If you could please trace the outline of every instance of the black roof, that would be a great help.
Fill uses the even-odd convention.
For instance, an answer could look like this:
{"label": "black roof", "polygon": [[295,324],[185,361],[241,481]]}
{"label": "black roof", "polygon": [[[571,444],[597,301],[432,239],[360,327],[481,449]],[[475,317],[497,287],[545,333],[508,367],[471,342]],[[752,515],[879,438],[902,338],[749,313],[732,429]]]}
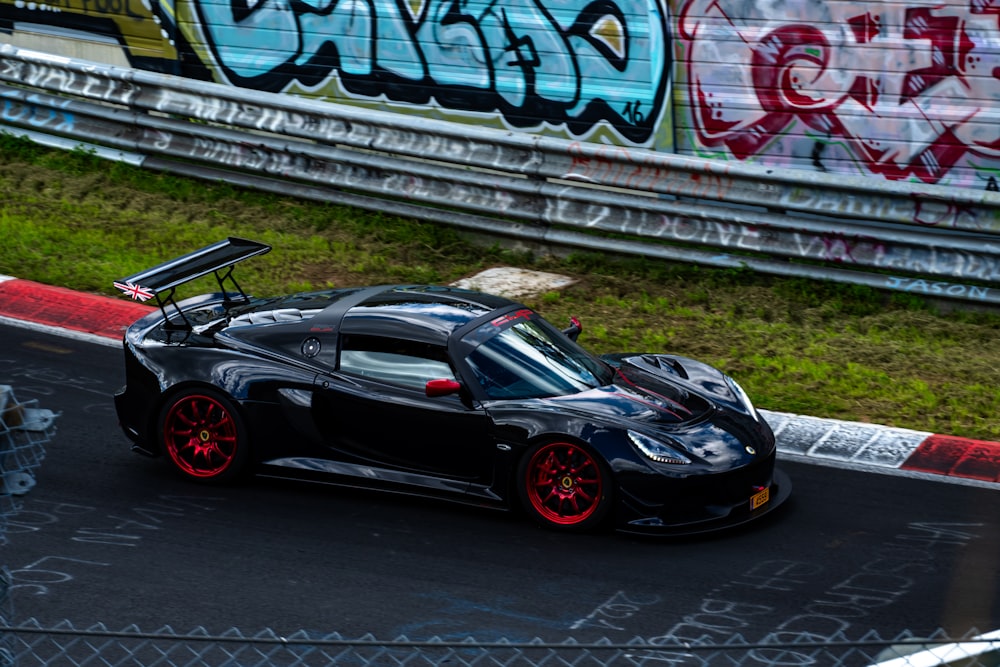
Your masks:
{"label": "black roof", "polygon": [[[228,333],[243,339],[269,338],[273,333],[284,339],[285,332],[298,331],[302,334],[366,334],[402,338],[443,345],[455,331],[476,320],[485,319],[495,312],[523,306],[504,297],[456,288],[426,285],[384,285],[372,287],[335,289],[296,294],[264,301],[229,322]],[[277,331],[269,326],[260,327],[255,325],[271,325],[278,323],[286,324]]]}
{"label": "black roof", "polygon": [[[473,291],[447,287],[420,285],[387,287],[367,296],[347,310],[338,329],[344,333],[367,333],[375,335],[398,336],[405,332],[406,337],[418,338],[426,342],[444,343],[454,331],[499,309],[504,309],[518,304],[506,298]],[[323,312],[317,319],[326,319]]]}

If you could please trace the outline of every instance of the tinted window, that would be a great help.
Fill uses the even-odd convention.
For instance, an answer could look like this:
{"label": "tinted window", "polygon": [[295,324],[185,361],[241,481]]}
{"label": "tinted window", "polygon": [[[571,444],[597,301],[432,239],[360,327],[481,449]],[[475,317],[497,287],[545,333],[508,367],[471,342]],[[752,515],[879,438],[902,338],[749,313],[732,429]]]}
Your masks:
{"label": "tinted window", "polygon": [[[529,320],[518,316],[508,327],[489,337],[468,356],[467,360],[479,383],[489,398],[536,398],[571,394],[610,383],[613,371],[537,316]],[[473,334],[480,339],[486,336]]]}

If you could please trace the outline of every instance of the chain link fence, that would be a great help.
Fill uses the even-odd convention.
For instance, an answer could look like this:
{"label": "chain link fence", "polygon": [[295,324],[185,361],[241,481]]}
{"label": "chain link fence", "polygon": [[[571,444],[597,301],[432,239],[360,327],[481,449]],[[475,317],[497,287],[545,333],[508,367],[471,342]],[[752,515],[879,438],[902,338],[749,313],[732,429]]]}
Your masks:
{"label": "chain link fence", "polygon": [[0,547],[7,543],[6,531],[8,518],[21,509],[18,498],[28,492],[35,484],[35,474],[45,455],[44,445],[54,435],[56,414],[50,410],[39,408],[36,400],[18,401],[11,385],[0,385]]}
{"label": "chain link fence", "polygon": [[[56,414],[49,410],[38,407],[36,400],[18,401],[11,385],[0,385],[0,547],[7,544],[7,520],[21,509],[19,498],[28,492],[35,484],[35,474],[45,456],[44,446],[54,434]],[[12,602],[9,595],[11,580],[9,571],[4,567],[0,567],[0,624],[6,626],[13,617]],[[12,637],[6,632],[0,635],[0,667],[13,663],[13,650]]]}
{"label": "chain link fence", "polygon": [[665,642],[652,644],[639,638],[623,644],[606,640],[585,644],[569,640],[554,644],[539,639],[525,643],[440,640],[412,641],[402,638],[385,642],[369,636],[352,639],[333,633],[321,637],[302,631],[286,637],[267,630],[250,636],[233,629],[216,636],[201,628],[185,634],[166,627],[147,634],[134,627],[115,632],[101,625],[77,629],[69,621],[47,628],[33,620],[4,629],[12,639],[7,660],[11,667],[62,665],[225,667],[305,667],[334,665],[348,667],[432,667],[577,667],[626,665],[719,667],[796,666],[924,667],[930,665],[949,665],[965,667],[997,667],[1000,663],[1000,633],[954,639],[940,631],[930,638],[915,638],[907,633],[887,641],[874,633],[857,640],[840,639],[819,641],[814,637],[803,634],[784,642],[774,635],[752,644],[738,635],[725,644]]}

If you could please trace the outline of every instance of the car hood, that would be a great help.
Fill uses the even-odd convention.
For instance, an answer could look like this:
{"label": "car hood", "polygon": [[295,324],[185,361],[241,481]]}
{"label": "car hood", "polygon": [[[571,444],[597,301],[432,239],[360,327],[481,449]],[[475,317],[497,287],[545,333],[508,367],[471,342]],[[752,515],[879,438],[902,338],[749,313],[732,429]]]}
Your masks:
{"label": "car hood", "polygon": [[655,427],[664,427],[701,422],[721,409],[739,412],[753,417],[752,408],[740,399],[723,373],[711,366],[688,358],[671,355],[647,355],[609,355],[602,358],[616,370],[611,384],[575,394],[544,399],[554,407],[598,418],[602,416],[616,421],[627,420]]}

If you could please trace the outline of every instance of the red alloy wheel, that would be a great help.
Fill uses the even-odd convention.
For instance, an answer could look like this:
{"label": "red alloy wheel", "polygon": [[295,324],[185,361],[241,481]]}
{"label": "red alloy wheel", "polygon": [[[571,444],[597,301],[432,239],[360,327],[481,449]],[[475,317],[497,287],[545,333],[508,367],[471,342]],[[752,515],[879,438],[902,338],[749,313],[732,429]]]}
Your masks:
{"label": "red alloy wheel", "polygon": [[218,398],[203,393],[193,393],[181,397],[171,404],[163,420],[163,434],[165,447],[176,466],[184,473],[192,477],[202,479],[216,479],[235,469],[237,460],[241,458],[239,435],[240,431],[236,418],[229,407]]}
{"label": "red alloy wheel", "polygon": [[569,443],[549,443],[541,446],[531,454],[523,473],[524,491],[527,501],[540,518],[556,527],[580,527],[598,522],[603,517],[607,504],[604,474],[598,461],[583,447]]}

